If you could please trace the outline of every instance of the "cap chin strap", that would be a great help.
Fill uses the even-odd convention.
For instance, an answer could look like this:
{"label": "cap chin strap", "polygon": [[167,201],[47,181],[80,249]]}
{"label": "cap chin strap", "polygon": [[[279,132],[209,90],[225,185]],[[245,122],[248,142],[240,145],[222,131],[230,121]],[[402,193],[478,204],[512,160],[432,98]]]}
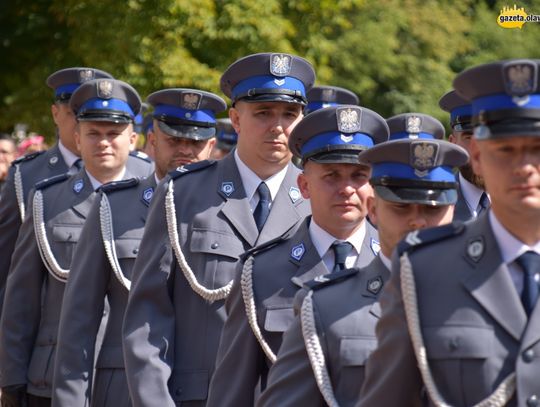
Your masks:
{"label": "cap chin strap", "polygon": [[[427,353],[422,336],[418,308],[416,289],[412,265],[406,252],[400,257],[401,288],[408,328],[420,372],[428,394],[434,405],[438,407],[452,407],[446,403],[438,390],[429,366],[428,361]],[[486,398],[472,407],[504,407],[513,396],[516,387],[515,372],[513,372],[502,381],[494,392]]]}
{"label": "cap chin strap", "polygon": [[165,207],[168,233],[171,245],[183,274],[193,291],[207,301],[212,302],[227,298],[231,290],[233,282],[232,280],[224,286],[217,289],[209,289],[200,284],[193,271],[190,267],[181,249],[177,226],[176,213],[174,199],[174,180],[169,180],[167,192],[165,199]]}

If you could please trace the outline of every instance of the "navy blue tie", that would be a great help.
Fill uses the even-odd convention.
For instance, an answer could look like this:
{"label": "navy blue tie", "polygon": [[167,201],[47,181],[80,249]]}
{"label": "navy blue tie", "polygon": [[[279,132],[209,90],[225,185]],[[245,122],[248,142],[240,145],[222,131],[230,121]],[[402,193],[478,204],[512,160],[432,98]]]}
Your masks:
{"label": "navy blue tie", "polygon": [[259,201],[257,205],[253,214],[257,228],[260,233],[266,221],[270,211],[271,197],[270,191],[267,185],[263,182],[261,182],[258,187],[257,191],[259,195]]}
{"label": "navy blue tie", "polygon": [[334,252],[335,258],[335,264],[332,272],[336,272],[345,269],[345,263],[348,256],[351,252],[353,248],[352,244],[348,242],[336,242],[331,246]]}
{"label": "navy blue tie", "polygon": [[79,158],[74,162],[73,166],[75,166],[76,167],[78,171],[82,169],[83,167],[83,160]]}
{"label": "navy blue tie", "polygon": [[521,298],[524,308],[529,317],[536,304],[538,298],[539,292],[537,277],[540,272],[540,255],[533,251],[527,251],[516,259],[516,261],[522,268],[524,273],[523,282],[523,290]]}
{"label": "navy blue tie", "polygon": [[489,208],[490,204],[490,202],[486,192],[483,192],[479,201],[479,203],[476,211],[478,216],[483,212]]}

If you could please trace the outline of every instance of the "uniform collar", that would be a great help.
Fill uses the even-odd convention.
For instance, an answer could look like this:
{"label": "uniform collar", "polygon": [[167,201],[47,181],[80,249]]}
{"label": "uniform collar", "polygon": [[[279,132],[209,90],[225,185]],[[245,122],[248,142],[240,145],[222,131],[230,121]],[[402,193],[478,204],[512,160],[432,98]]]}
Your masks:
{"label": "uniform collar", "polygon": [[536,242],[532,247],[522,242],[512,235],[500,222],[496,217],[493,211],[488,211],[489,219],[494,236],[498,244],[504,263],[509,264],[516,260],[520,255],[530,250],[540,254],[540,241]]}
{"label": "uniform collar", "polygon": [[[84,169],[91,183],[94,190],[95,191],[100,187],[104,185],[94,177],[85,169]],[[111,182],[118,181],[124,179],[125,173],[126,175],[126,170],[125,166],[124,166],[119,176],[109,182]]]}
{"label": "uniform collar", "polygon": [[378,254],[381,261],[386,268],[387,268],[390,272],[392,267],[391,260],[382,253],[382,249]]}
{"label": "uniform collar", "polygon": [[58,142],[58,147],[66,165],[68,169],[72,167],[76,161],[80,158],[64,146],[60,140]]}
{"label": "uniform collar", "polygon": [[265,180],[260,179],[241,159],[238,154],[238,152],[235,148],[234,157],[246,194],[248,201],[251,202],[260,183],[264,181],[267,185],[271,193],[272,201],[274,201],[276,197],[282,182],[286,175],[288,167],[287,165],[281,170],[267,179]]}
{"label": "uniform collar", "polygon": [[[309,231],[310,237],[317,252],[322,259],[325,254],[336,240],[341,241],[327,232],[318,225],[312,217],[309,227]],[[352,244],[357,254],[360,253],[363,242],[366,232],[366,221],[363,220],[359,229],[354,234],[349,237],[346,241]]]}
{"label": "uniform collar", "polygon": [[465,200],[471,212],[477,217],[476,208],[477,210],[482,195],[485,191],[479,188],[464,178],[460,172],[459,175],[459,182],[463,197]]}

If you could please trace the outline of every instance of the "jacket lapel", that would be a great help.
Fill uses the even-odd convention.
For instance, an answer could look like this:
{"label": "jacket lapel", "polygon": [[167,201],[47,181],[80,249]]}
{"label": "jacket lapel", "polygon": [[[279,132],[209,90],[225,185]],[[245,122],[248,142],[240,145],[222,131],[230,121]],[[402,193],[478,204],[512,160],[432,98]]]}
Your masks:
{"label": "jacket lapel", "polygon": [[[519,342],[526,325],[526,315],[517,292],[510,276],[509,270],[502,260],[499,248],[492,231],[488,216],[483,216],[472,224],[464,250],[464,257],[472,267],[472,271],[466,274],[462,282],[465,287],[470,293],[491,316]],[[483,255],[477,262],[473,261],[468,251],[473,241],[483,242]]]}
{"label": "jacket lapel", "polygon": [[[75,175],[71,178],[70,185],[70,193],[72,194],[73,198],[72,210],[84,219],[86,219],[90,211],[94,199],[89,199],[90,196],[95,193],[89,178],[88,177],[85,170],[81,170]],[[83,182],[83,187],[78,194],[75,190],[77,185]]]}
{"label": "jacket lapel", "polygon": [[230,154],[222,160],[222,170],[218,178],[218,184],[216,187],[219,194],[224,198],[225,202],[221,209],[221,212],[242,237],[253,247],[258,239],[258,231],[252,215],[240,175],[234,159],[234,154]]}
{"label": "jacket lapel", "polygon": [[[458,195],[458,199],[455,206],[453,220],[467,221],[472,218],[472,214],[466,202],[461,189],[461,185],[459,185],[457,189]],[[457,174],[455,179],[459,180],[459,176]]]}
{"label": "jacket lapel", "polygon": [[257,244],[261,244],[285,233],[300,221],[302,217],[297,208],[305,200],[300,196],[299,198],[294,194],[298,191],[297,184],[298,171],[290,162],[285,177],[280,187],[276,198],[272,204],[271,210],[267,220],[257,240]]}

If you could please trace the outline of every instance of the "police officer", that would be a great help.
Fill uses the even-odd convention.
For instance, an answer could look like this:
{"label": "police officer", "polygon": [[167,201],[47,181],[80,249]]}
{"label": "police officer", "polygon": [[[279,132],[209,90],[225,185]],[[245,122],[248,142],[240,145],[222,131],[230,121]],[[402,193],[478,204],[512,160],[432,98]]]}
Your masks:
{"label": "police officer", "polygon": [[537,303],[540,244],[540,140],[538,106],[539,60],[507,60],[477,66],[460,73],[454,81],[454,88],[462,97],[472,102],[472,118],[474,137],[471,141],[471,158],[474,170],[483,177],[492,202],[492,208],[471,222],[458,223],[409,235],[399,246],[390,281],[381,296],[382,316],[377,328],[378,348],[370,357],[359,406],[406,405],[498,406],[534,406],[540,404],[540,360],[537,356],[540,342],[540,308]]}
{"label": "police officer", "polygon": [[[309,212],[309,205],[298,193],[296,182],[298,171],[290,162],[291,155],[287,144],[288,136],[301,118],[307,90],[312,86],[316,75],[307,60],[292,55],[264,53],[247,56],[233,63],[221,77],[221,90],[234,101],[228,114],[239,136],[236,151],[222,160],[202,162],[179,168],[167,181],[158,186],[134,270],[131,289],[124,322],[124,351],[128,383],[134,404],[169,406],[177,404],[205,405],[210,380],[213,373],[220,334],[226,316],[223,304],[230,290],[237,260],[244,251],[281,235],[296,226]],[[208,118],[200,129],[215,135],[215,121]],[[186,102],[195,109],[199,104],[200,98],[193,94]],[[188,110],[179,125],[193,123]]]}
{"label": "police officer", "polygon": [[111,79],[96,79],[83,84],[74,93],[70,101],[70,108],[77,112],[78,125],[75,134],[77,148],[85,162],[85,167],[73,176],[65,174],[37,183],[35,192],[29,196],[29,210],[19,234],[6,287],[6,303],[17,305],[4,308],[0,324],[0,381],[2,405],[14,406],[24,404],[44,406],[51,404],[54,357],[57,340],[58,323],[65,284],[69,274],[74,248],[91,205],[96,195],[94,191],[104,183],[132,176],[125,169],[130,146],[135,140],[132,124],[133,118],[140,108],[140,100],[136,91],[126,83]]}
{"label": "police officer", "polygon": [[6,278],[11,264],[11,259],[20,226],[27,210],[26,203],[30,191],[38,181],[62,174],[69,170],[73,173],[78,172],[79,159],[73,135],[76,123],[73,113],[69,107],[69,100],[74,90],[85,81],[97,78],[112,78],[111,74],[92,68],[67,68],[56,72],[48,77],[47,83],[54,91],[54,102],[51,107],[51,113],[57,129],[58,142],[47,151],[33,153],[17,159],[13,162],[0,197],[0,252],[5,254],[0,257],[0,311],[3,302]]}
{"label": "police officer", "polygon": [[212,159],[221,159],[229,153],[235,148],[237,141],[238,136],[232,124],[230,119],[226,118],[227,119],[217,119],[217,138],[216,144],[212,153]]}
{"label": "police officer", "polygon": [[341,105],[359,105],[359,99],[357,95],[347,89],[335,86],[315,86],[307,92],[308,103],[304,110],[304,114],[308,114],[317,110],[323,108]]}
{"label": "police officer", "polygon": [[366,266],[378,252],[377,232],[365,219],[367,212],[367,202],[373,191],[369,184],[369,167],[358,164],[357,153],[388,139],[388,129],[383,118],[371,110],[351,105],[344,105],[338,108],[331,107],[311,113],[293,130],[289,143],[292,152],[302,163],[304,170],[298,177],[299,194],[310,201],[312,213],[294,234],[255,248],[239,266],[232,292],[226,303],[229,313],[221,338],[216,371],[211,384],[208,406],[253,406],[257,382],[264,390],[268,371],[280,346],[282,335],[293,319],[293,300],[296,292],[304,282],[343,266]]}
{"label": "police officer", "polygon": [[[483,179],[473,171],[471,163],[469,162],[459,169],[458,178],[459,185],[458,194],[458,201],[455,208],[454,220],[458,220],[465,221],[476,217],[484,211],[489,208],[490,203],[488,194],[486,193]],[[471,121],[472,111],[472,105],[456,93],[456,91],[452,90],[444,95],[439,102],[440,107],[444,110],[450,113],[450,124],[453,132],[449,135],[449,141],[458,145],[470,152],[470,142],[473,135],[473,129]]]}
{"label": "police officer", "polygon": [[[375,326],[380,316],[380,310],[377,298],[390,274],[390,256],[397,243],[409,231],[447,223],[452,220],[453,206],[457,198],[456,185],[451,167],[460,165],[467,160],[467,154],[463,149],[445,141],[405,138],[380,144],[360,154],[360,162],[373,167],[370,181],[375,193],[368,201],[369,217],[378,227],[381,249],[377,258],[366,267],[346,270],[326,276],[324,280],[315,280],[305,283],[304,288],[297,296],[297,318],[286,333],[276,361],[269,374],[269,387],[261,397],[260,406],[325,406],[352,406],[358,398],[358,391],[363,380],[366,358],[376,348]],[[394,131],[402,132],[406,129],[404,120],[401,128],[394,127]],[[431,160],[425,161],[426,151],[432,151]]]}
{"label": "police officer", "polygon": [[[144,229],[148,208],[157,183],[170,171],[193,160],[200,161],[209,157],[215,138],[204,128],[201,132],[195,122],[202,122],[200,114],[214,115],[227,109],[225,102],[216,95],[198,90],[186,89],[165,89],[151,94],[147,99],[154,107],[155,132],[152,139],[155,155],[156,175],[140,181],[133,179],[111,183],[101,188],[101,193],[92,206],[74,254],[77,261],[72,267],[64,295],[64,301],[60,321],[54,383],[53,406],[81,406],[85,405],[122,407],[130,404],[121,345],[121,327],[131,282],[132,270]],[[104,339],[97,359],[95,380],[92,386],[96,336],[105,296],[110,304],[110,314]],[[189,109],[194,123],[190,125],[178,125],[177,120],[183,118],[186,112],[184,100],[189,99],[194,93],[202,98],[197,109]]]}

